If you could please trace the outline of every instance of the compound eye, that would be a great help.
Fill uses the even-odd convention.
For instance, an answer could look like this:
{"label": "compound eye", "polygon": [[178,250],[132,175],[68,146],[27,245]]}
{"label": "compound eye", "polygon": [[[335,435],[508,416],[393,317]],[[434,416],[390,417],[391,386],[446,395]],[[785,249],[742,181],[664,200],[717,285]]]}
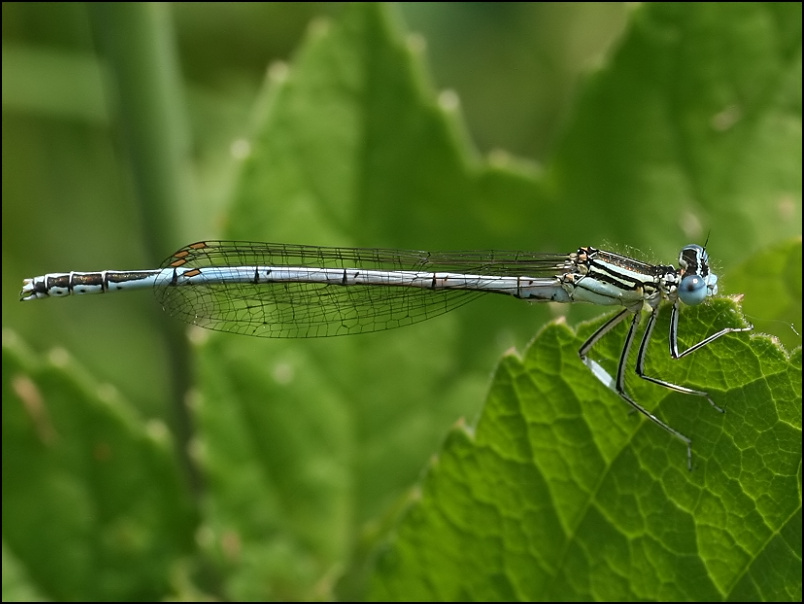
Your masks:
{"label": "compound eye", "polygon": [[707,285],[704,279],[698,275],[689,275],[682,278],[678,291],[679,298],[687,305],[697,305],[704,301],[707,295]]}

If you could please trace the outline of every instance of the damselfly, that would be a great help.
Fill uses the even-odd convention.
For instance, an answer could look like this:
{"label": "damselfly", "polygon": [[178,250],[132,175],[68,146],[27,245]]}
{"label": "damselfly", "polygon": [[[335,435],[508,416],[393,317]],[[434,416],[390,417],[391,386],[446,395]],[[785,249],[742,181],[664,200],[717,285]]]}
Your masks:
{"label": "damselfly", "polygon": [[[691,440],[640,405],[625,390],[625,368],[645,307],[650,313],[636,356],[636,372],[639,377],[678,392],[705,398],[717,411],[724,412],[706,392],[674,384],[644,373],[645,356],[662,301],[672,302],[669,339],[671,358],[682,358],[726,334],[751,330],[752,326],[725,328],[680,352],[677,335],[680,304],[697,305],[717,293],[717,277],[711,271],[704,247],[690,244],[681,250],[678,267],[650,264],[587,246],[565,255],[493,251],[439,252],[324,247],[210,240],[186,246],[168,258],[159,269],[150,270],[53,273],[24,280],[21,300],[152,287],[163,309],[189,323],[214,330],[266,337],[319,337],[372,332],[412,324],[445,313],[484,293],[501,293],[533,302],[582,303],[625,307],[589,337],[579,349],[579,357],[599,380],[636,410],[685,444],[691,470]],[[588,357],[591,348],[605,335],[630,315],[631,321],[614,378],[596,361]]]}

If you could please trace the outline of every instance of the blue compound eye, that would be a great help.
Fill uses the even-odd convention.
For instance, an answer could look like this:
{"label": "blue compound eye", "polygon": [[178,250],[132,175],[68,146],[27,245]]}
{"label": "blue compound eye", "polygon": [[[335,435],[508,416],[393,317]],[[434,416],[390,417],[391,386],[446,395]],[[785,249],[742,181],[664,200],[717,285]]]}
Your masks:
{"label": "blue compound eye", "polygon": [[704,301],[707,295],[707,285],[704,279],[698,275],[689,275],[682,278],[678,291],[679,298],[687,305],[697,305]]}

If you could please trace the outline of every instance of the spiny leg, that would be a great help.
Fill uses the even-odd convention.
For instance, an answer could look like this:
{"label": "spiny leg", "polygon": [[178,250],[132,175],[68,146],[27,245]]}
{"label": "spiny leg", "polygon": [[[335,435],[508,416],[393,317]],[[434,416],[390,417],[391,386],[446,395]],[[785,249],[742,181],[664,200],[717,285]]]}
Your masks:
{"label": "spiny leg", "polygon": [[[615,392],[635,410],[643,415],[685,444],[687,451],[688,470],[692,470],[692,451],[690,439],[661,420],[638,403],[625,391],[624,378],[627,361],[641,318],[640,311],[635,312],[629,309],[625,309],[597,330],[582,346],[579,350],[579,356],[584,363],[602,383]],[[589,351],[600,339],[626,318],[629,313],[633,314],[633,319],[622,349],[617,370],[617,377],[614,381],[608,372],[597,362],[588,358]],[[655,308],[652,313],[640,346],[640,352],[646,349],[655,321],[657,311]],[[648,381],[657,381],[650,377]]]}
{"label": "spiny leg", "polygon": [[[682,386],[654,377],[645,374],[644,369],[645,358],[649,341],[655,326],[655,320],[658,315],[658,308],[651,313],[637,356],[636,372],[639,377],[643,379],[681,393],[703,397],[719,412],[724,413],[724,410],[716,404],[706,392]],[[671,318],[670,345],[672,350],[675,344],[675,331]]]}
{"label": "spiny leg", "polygon": [[[674,384],[661,379],[649,376],[644,373],[644,361],[646,354],[648,342],[655,324],[655,318],[658,313],[658,308],[651,315],[637,358],[636,373],[643,379],[681,393],[704,397],[718,412],[725,413],[723,409],[714,402],[707,392],[693,389]],[[672,307],[669,341],[670,352],[672,359],[679,359],[699,349],[724,335],[729,333],[749,331],[754,327],[750,326],[743,328],[725,328],[679,353],[678,348],[678,320],[679,314],[678,301]]]}
{"label": "spiny leg", "polygon": [[750,331],[753,329],[753,325],[739,328],[729,327],[723,329],[709,336],[679,353],[678,349],[677,334],[678,331],[679,303],[677,300],[672,308],[671,316],[670,343],[670,351],[672,358],[677,359],[681,358],[697,350],[728,333],[736,333]]}

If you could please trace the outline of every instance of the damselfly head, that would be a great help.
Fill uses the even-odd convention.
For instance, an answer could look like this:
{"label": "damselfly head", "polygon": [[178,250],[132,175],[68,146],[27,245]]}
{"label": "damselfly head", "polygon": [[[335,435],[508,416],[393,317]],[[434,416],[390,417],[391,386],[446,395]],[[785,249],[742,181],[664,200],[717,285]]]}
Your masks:
{"label": "damselfly head", "polygon": [[679,257],[680,272],[683,275],[678,289],[679,298],[687,305],[698,305],[708,297],[717,294],[717,277],[710,272],[708,255],[704,247],[694,244],[684,246]]}

